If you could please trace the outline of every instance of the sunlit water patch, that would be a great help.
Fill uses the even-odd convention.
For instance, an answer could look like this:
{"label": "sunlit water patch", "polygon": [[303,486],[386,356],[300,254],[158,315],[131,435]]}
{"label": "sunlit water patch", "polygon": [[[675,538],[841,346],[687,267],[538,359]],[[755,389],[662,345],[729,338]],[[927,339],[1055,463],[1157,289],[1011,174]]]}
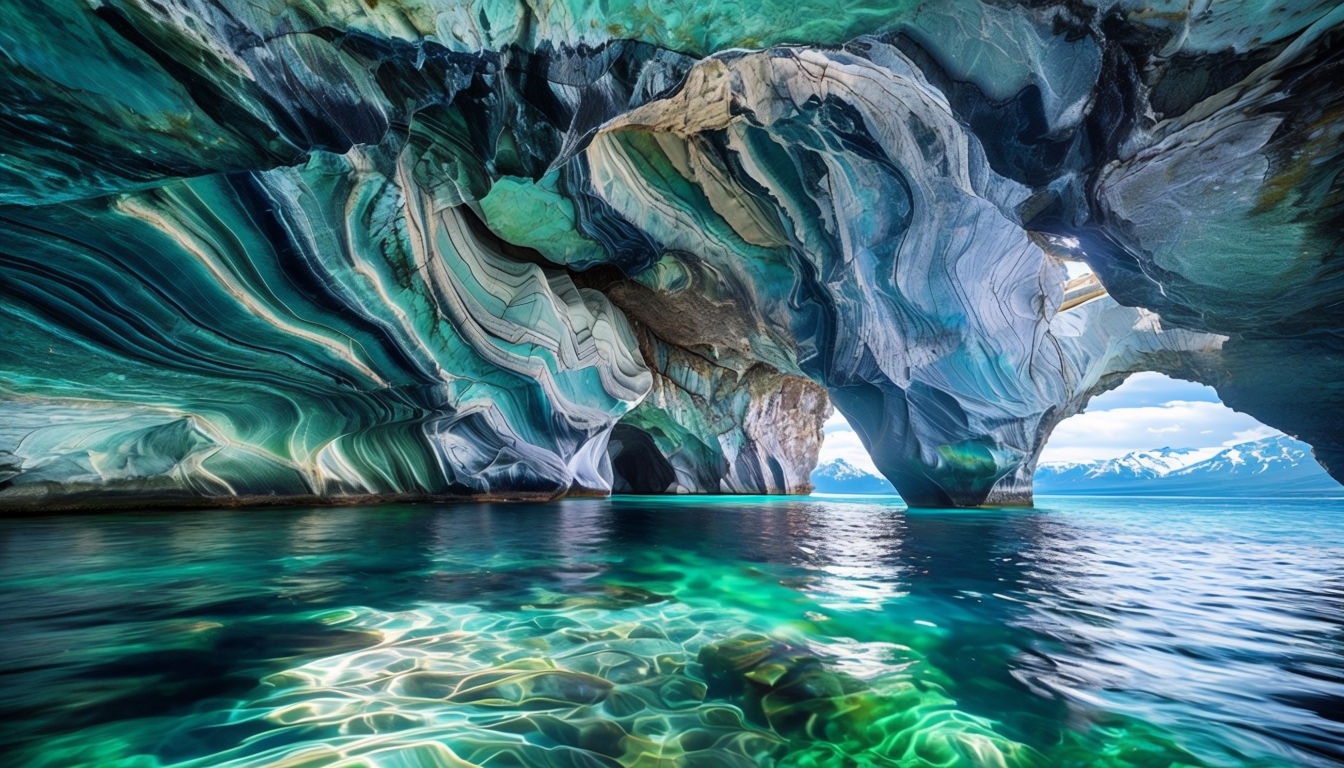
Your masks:
{"label": "sunlit water patch", "polygon": [[0,521],[0,616],[6,631],[0,650],[0,753],[25,766],[369,766],[1097,766],[1325,766],[1344,762],[1344,502],[1275,503],[1083,499],[1045,500],[1039,509],[912,513],[893,500],[637,499],[564,503],[239,511],[32,518]]}

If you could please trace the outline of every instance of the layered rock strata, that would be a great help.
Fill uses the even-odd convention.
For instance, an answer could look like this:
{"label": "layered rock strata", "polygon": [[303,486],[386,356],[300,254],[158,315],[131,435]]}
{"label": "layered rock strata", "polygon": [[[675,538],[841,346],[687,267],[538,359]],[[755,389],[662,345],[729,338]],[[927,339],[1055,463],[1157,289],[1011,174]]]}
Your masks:
{"label": "layered rock strata", "polygon": [[[831,403],[853,423],[878,466],[912,505],[1030,503],[1033,465],[1053,426],[1134,370],[1157,370],[1215,385],[1228,403],[1308,441],[1337,478],[1344,472],[1344,428],[1321,415],[1344,403],[1340,326],[1343,93],[1338,88],[1344,11],[1325,1],[1283,9],[1227,3],[1201,11],[1124,3],[849,3],[816,11],[768,3],[744,18],[738,6],[415,2],[267,2],[107,0],[40,4],[9,0],[1,33],[0,276],[0,508],[375,498],[556,496],[575,492],[804,492]],[[1087,265],[1101,281],[1081,293],[1068,291],[1066,261]]]}

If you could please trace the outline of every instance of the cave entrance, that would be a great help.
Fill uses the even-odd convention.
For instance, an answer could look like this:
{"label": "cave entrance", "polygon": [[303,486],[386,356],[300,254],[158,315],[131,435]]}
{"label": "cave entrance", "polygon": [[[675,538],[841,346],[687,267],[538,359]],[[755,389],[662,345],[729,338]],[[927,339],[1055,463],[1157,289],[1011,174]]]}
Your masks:
{"label": "cave entrance", "polygon": [[671,464],[659,449],[651,436],[643,430],[627,424],[616,424],[607,447],[613,471],[613,494],[664,494],[676,485],[676,474]]}
{"label": "cave entrance", "polygon": [[[1085,411],[1060,423],[1049,438],[1038,463],[1035,481],[1037,493],[1084,492],[1086,487],[1062,489],[1055,482],[1060,474],[1070,471],[1079,476],[1107,462],[1163,475],[1211,459],[1238,446],[1249,456],[1249,444],[1264,441],[1284,441],[1270,448],[1308,453],[1310,449],[1248,415],[1226,407],[1211,387],[1150,372],[1134,374],[1117,388],[1094,398]],[[895,489],[876,469],[855,432],[837,411],[826,423],[824,440],[812,481],[817,493],[856,494],[895,494]]]}
{"label": "cave entrance", "polygon": [[870,494],[893,495],[897,493],[889,481],[877,470],[857,434],[842,414],[837,409],[824,424],[824,436],[816,467],[811,476],[814,492],[822,494]]}
{"label": "cave entrance", "polygon": [[[1239,445],[1270,439],[1288,439],[1281,432],[1223,404],[1213,388],[1196,383],[1170,378],[1159,373],[1145,372],[1132,375],[1117,388],[1093,398],[1084,412],[1063,421],[1054,429],[1039,459],[1036,476],[1039,492],[1044,473],[1064,466],[1115,461],[1148,462],[1170,467],[1185,466],[1207,460]],[[1155,466],[1155,473],[1174,471]]]}

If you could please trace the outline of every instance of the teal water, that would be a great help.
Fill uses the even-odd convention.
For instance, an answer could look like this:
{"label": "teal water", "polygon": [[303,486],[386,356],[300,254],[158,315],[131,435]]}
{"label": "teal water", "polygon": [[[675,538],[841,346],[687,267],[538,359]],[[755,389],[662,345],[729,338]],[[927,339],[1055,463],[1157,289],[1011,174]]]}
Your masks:
{"label": "teal water", "polygon": [[908,511],[896,500],[852,498],[789,500],[757,498],[572,500],[553,504],[493,504],[54,516],[0,520],[0,763],[19,766],[377,766],[1045,766],[1327,766],[1344,762],[1344,502],[1046,498],[1033,510]]}

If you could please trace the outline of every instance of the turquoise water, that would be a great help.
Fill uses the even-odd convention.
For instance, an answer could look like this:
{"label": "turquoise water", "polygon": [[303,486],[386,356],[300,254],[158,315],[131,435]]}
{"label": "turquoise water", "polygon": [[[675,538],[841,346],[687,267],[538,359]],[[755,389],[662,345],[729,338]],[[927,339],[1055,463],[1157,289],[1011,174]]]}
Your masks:
{"label": "turquoise water", "polygon": [[7,766],[492,766],[1319,766],[1344,764],[1344,501],[1250,501],[1071,498],[1041,499],[1036,510],[908,511],[896,500],[853,498],[787,500],[756,498],[572,500],[553,504],[490,504],[55,516],[0,521],[0,752]]}

